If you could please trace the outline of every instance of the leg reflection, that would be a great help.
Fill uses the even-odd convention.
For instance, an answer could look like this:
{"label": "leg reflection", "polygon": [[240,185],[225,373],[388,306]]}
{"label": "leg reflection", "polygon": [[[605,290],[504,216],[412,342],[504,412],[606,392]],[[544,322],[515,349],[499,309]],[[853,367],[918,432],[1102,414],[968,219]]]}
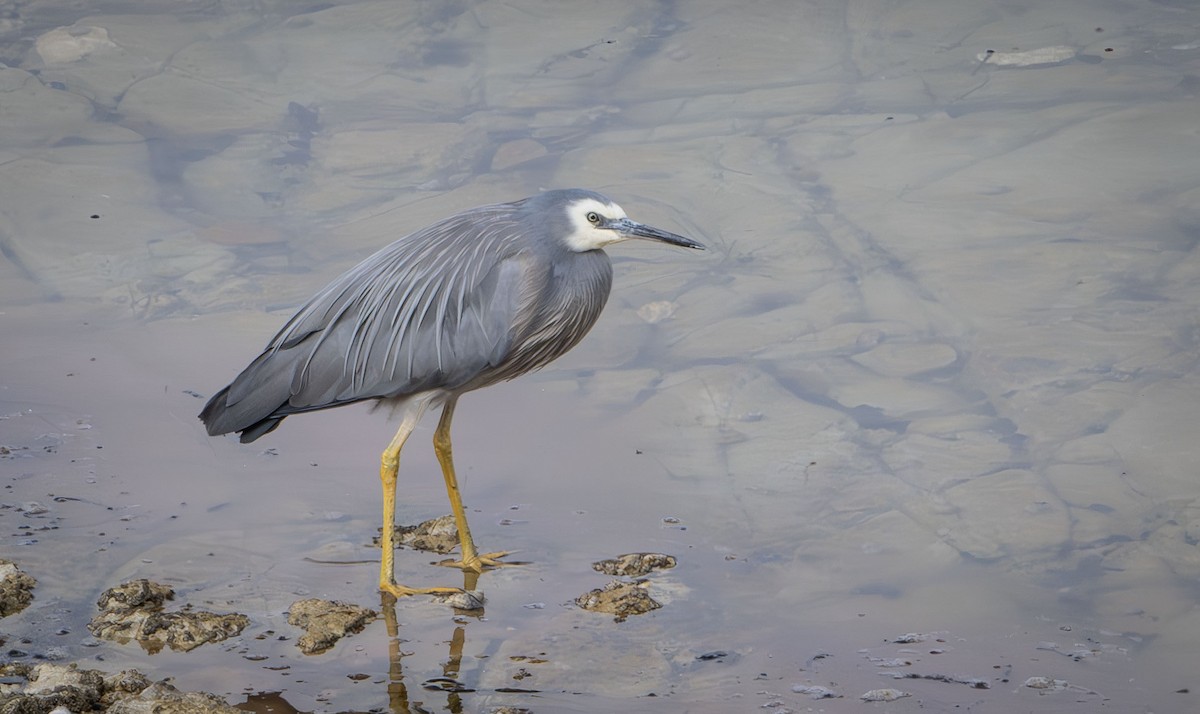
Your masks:
{"label": "leg reflection", "polygon": [[384,590],[381,594],[381,611],[384,617],[386,630],[388,637],[388,657],[389,665],[387,690],[388,694],[389,709],[395,714],[413,714],[409,704],[407,688],[403,677],[401,659],[405,655],[400,648],[400,640],[398,632],[398,623],[395,610],[396,598]]}
{"label": "leg reflection", "polygon": [[[395,609],[396,598],[384,591],[381,595],[381,606],[388,638],[388,694],[389,708],[393,714],[421,714],[435,710],[426,709],[424,701],[411,701],[403,672],[402,659],[413,653],[402,651],[398,620]],[[449,655],[443,666],[443,676],[431,678],[422,683],[422,688],[428,691],[447,693],[446,707],[439,710],[460,714],[465,710],[461,694],[475,691],[459,680],[465,643],[465,625],[456,624],[449,642]],[[476,590],[479,573],[464,571],[464,590]],[[480,617],[484,613],[481,609],[468,611],[458,610],[459,614]]]}

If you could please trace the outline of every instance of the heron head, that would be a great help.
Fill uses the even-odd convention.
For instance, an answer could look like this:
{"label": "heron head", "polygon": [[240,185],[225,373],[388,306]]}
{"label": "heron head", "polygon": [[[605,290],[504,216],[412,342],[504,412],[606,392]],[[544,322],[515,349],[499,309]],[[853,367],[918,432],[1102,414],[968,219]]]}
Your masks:
{"label": "heron head", "polygon": [[684,247],[703,249],[703,245],[688,238],[649,226],[629,219],[621,207],[607,198],[595,193],[582,191],[573,191],[564,204],[568,229],[564,241],[571,250],[582,252],[599,249],[611,244],[630,239],[641,239],[657,241]]}

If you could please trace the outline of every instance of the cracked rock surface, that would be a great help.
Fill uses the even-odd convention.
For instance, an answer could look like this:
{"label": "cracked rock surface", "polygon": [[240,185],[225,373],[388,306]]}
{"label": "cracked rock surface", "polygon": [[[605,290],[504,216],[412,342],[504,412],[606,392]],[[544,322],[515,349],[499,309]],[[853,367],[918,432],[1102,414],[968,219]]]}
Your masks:
{"label": "cracked rock surface", "polygon": [[22,571],[11,561],[0,559],[0,617],[5,617],[23,610],[32,602],[33,596],[32,591],[36,583],[35,579]]}
{"label": "cracked rock surface", "polygon": [[331,648],[343,637],[362,631],[366,624],[375,619],[379,615],[376,611],[350,603],[312,598],[295,602],[289,609],[288,623],[305,629],[305,634],[301,636],[297,642],[297,647],[306,654],[318,654]]}
{"label": "cracked rock surface", "polygon": [[177,651],[189,651],[209,642],[218,642],[237,635],[249,624],[249,618],[241,614],[220,614],[194,609],[188,604],[176,612],[163,612],[165,603],[174,598],[173,588],[145,579],[137,579],[106,590],[100,597],[97,603],[101,611],[88,625],[89,631],[97,637],[123,643],[134,640],[149,652],[154,653],[166,646]]}
{"label": "cracked rock surface", "polygon": [[10,663],[0,666],[0,711],[18,714],[47,714],[53,711],[68,711],[81,714],[85,712],[105,712],[109,714],[235,714],[239,711],[214,694],[180,691],[166,681],[154,682],[136,670],[125,670],[115,673],[106,673],[98,670],[80,669],[75,665]]}

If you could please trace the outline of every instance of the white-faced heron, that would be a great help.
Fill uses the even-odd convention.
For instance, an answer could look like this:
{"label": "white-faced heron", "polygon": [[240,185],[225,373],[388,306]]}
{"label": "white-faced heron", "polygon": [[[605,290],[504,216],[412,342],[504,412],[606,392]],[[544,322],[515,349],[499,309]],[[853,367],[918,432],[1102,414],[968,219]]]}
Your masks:
{"label": "white-faced heron", "polygon": [[463,393],[513,378],[546,365],[576,345],[596,322],[610,292],[612,267],[602,247],[636,237],[702,250],[696,241],[630,220],[619,206],[601,194],[580,189],[550,191],[515,202],[480,207],[459,213],[400,239],[360,263],[319,292],[290,319],[255,360],[207,403],[200,415],[210,436],[240,431],[240,441],[249,443],[277,428],[286,416],[368,400],[386,400],[402,410],[400,427],[382,455],[383,519],[380,588],[396,596],[454,591],[450,588],[411,588],[395,583],[393,532],[398,459],[402,447],[428,406],[443,405],[433,440],[458,530],[461,559],[451,564],[478,574],[507,553],[478,554],[469,530],[452,462],[450,428],[456,402]]}

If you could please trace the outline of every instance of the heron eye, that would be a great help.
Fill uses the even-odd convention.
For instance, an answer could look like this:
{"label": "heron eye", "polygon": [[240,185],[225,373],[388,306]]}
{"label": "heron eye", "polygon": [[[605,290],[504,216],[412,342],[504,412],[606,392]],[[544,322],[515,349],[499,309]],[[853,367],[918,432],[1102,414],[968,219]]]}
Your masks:
{"label": "heron eye", "polygon": [[600,224],[601,219],[598,213],[594,212],[588,212],[586,215],[586,219],[593,224]]}

